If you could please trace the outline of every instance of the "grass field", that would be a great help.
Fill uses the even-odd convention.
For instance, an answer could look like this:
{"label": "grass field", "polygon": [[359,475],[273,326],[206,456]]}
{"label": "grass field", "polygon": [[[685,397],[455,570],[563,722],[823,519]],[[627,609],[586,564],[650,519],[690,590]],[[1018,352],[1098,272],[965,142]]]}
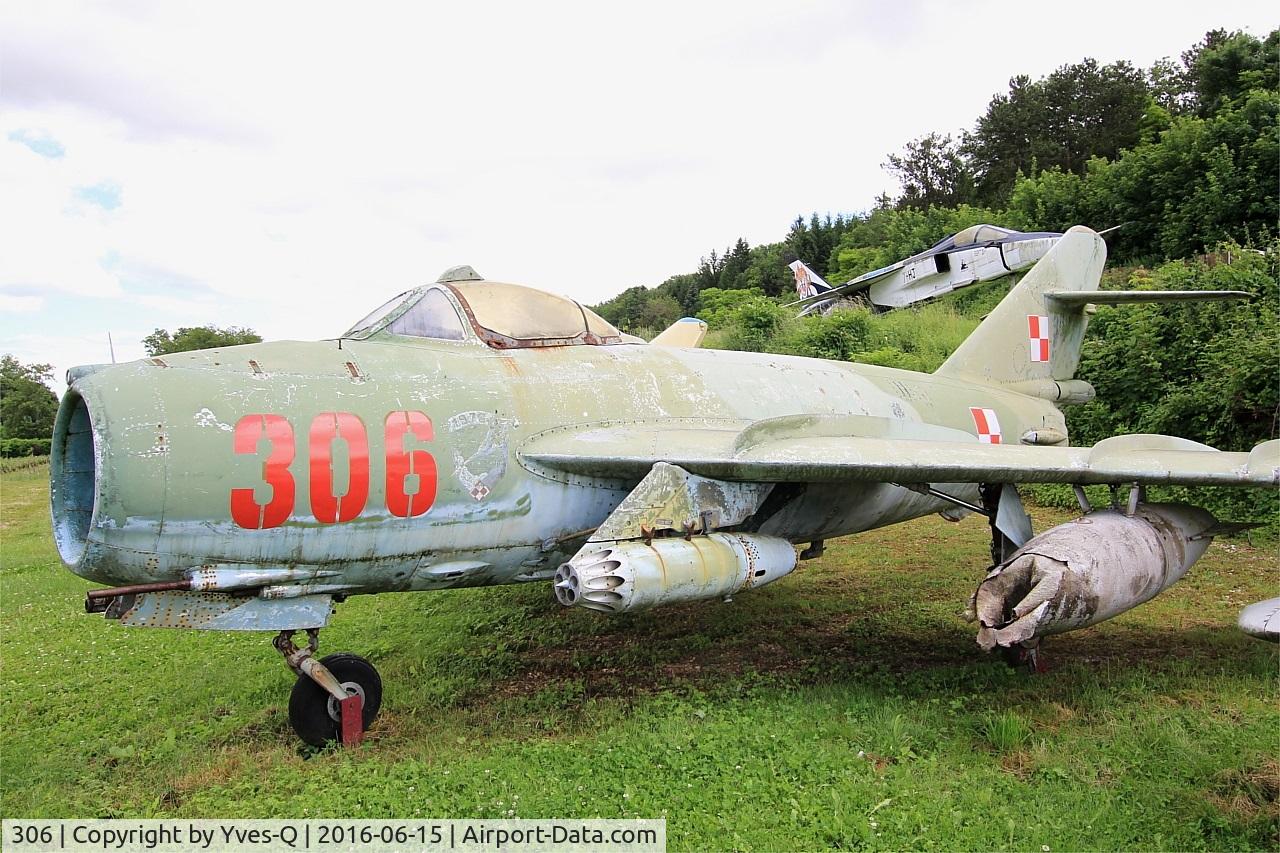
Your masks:
{"label": "grass field", "polygon": [[[0,474],[0,812],[5,817],[558,817],[666,817],[671,849],[1275,849],[1279,843],[1280,719],[1277,648],[1239,634],[1232,626],[1241,605],[1277,594],[1277,551],[1236,541],[1216,544],[1189,577],[1156,601],[1101,626],[1049,641],[1050,673],[1031,677],[979,652],[959,611],[983,570],[988,536],[981,518],[953,525],[933,518],[830,544],[827,554],[774,585],[734,600],[611,619],[559,608],[544,585],[355,598],[322,635],[322,652],[353,651],[371,658],[387,684],[382,714],[361,749],[308,752],[293,738],[285,712],[291,677],[263,634],[229,635],[127,629],[80,611],[85,583],[60,567],[47,530],[47,467]],[[1038,529],[1068,516],[1037,510]]]}

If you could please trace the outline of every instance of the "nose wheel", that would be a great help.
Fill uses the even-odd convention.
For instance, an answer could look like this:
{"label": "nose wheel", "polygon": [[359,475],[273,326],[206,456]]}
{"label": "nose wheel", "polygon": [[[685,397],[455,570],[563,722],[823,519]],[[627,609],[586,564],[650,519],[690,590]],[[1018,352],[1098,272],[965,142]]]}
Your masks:
{"label": "nose wheel", "polygon": [[348,744],[360,741],[378,714],[382,695],[381,679],[375,668],[366,660],[354,654],[338,653],[327,656],[319,661],[337,681],[345,696],[340,699],[307,675],[300,675],[291,692],[289,704],[289,720],[293,729],[304,742],[314,746],[322,746],[335,740]]}
{"label": "nose wheel", "polygon": [[292,642],[293,631],[283,631],[272,642],[298,676],[290,696],[289,718],[292,728],[303,741],[313,746],[323,746],[335,740],[348,745],[357,745],[378,714],[382,696],[381,678],[374,666],[362,657],[348,653],[337,653],[318,660],[313,656],[318,644],[318,629],[308,629],[308,647],[300,649]]}

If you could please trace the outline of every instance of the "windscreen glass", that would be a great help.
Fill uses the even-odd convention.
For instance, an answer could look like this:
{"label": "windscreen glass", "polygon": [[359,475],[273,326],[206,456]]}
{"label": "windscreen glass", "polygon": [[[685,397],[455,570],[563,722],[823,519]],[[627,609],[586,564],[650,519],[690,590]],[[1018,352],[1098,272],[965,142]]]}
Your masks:
{"label": "windscreen glass", "polygon": [[383,304],[354,325],[344,333],[343,337],[348,337],[369,330],[409,299],[417,296],[419,291],[411,290],[400,294]]}
{"label": "windscreen glass", "polygon": [[465,337],[462,321],[453,305],[442,291],[433,288],[427,291],[419,301],[406,311],[389,323],[386,330],[395,334],[407,336],[451,340],[461,340]]}

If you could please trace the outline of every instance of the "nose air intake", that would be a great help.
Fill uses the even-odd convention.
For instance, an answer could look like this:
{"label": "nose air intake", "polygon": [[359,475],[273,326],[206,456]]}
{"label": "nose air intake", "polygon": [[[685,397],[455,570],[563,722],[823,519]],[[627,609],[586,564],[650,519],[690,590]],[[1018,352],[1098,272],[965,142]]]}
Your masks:
{"label": "nose air intake", "polygon": [[73,568],[82,558],[96,507],[97,458],[95,454],[90,411],[83,397],[74,390],[68,390],[61,403],[56,420],[51,450],[51,515],[54,537],[61,559]]}

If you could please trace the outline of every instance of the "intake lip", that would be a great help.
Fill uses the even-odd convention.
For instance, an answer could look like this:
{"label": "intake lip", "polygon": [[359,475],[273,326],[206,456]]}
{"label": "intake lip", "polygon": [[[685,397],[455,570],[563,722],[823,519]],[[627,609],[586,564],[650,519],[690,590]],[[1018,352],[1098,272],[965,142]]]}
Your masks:
{"label": "intake lip", "polygon": [[61,558],[66,565],[74,570],[82,559],[98,508],[98,484],[101,462],[96,450],[91,412],[85,398],[73,387],[68,389],[60,404],[55,423],[51,448],[50,471],[50,506],[53,535]]}

